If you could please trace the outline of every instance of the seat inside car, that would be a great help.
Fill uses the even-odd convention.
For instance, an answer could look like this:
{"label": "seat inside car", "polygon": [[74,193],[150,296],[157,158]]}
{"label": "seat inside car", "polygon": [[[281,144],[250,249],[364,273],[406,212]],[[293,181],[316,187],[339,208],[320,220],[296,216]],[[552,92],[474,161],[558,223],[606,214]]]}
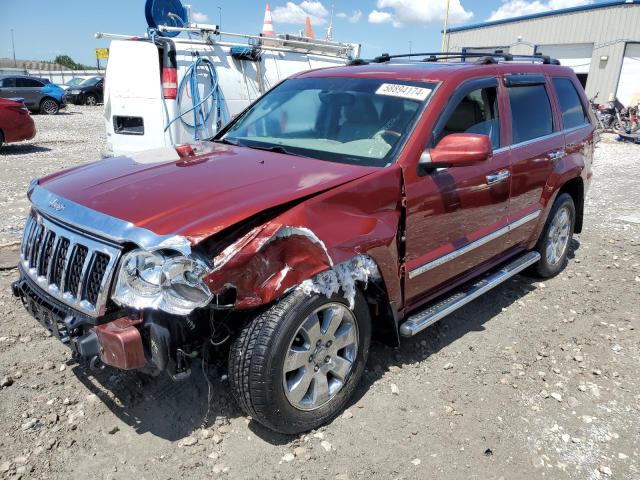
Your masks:
{"label": "seat inside car", "polygon": [[340,127],[337,138],[339,141],[344,143],[352,141],[371,138],[380,128],[378,111],[376,109],[372,100],[367,96],[355,95],[353,103],[344,106],[343,112],[345,120]]}

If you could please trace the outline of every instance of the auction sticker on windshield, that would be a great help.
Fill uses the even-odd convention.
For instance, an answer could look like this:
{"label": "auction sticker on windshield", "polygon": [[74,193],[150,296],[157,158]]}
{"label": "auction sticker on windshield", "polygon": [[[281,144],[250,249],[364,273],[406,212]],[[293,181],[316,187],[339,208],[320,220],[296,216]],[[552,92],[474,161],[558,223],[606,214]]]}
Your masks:
{"label": "auction sticker on windshield", "polygon": [[424,101],[432,91],[432,89],[409,85],[382,83],[375,93],[379,95],[384,95],[397,97],[419,101]]}

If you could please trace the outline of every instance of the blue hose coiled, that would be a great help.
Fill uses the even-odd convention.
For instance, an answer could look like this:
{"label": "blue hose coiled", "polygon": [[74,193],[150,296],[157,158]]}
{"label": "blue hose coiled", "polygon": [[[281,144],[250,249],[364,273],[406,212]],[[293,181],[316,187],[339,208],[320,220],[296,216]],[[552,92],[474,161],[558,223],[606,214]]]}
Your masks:
{"label": "blue hose coiled", "polygon": [[[188,83],[191,94],[192,106],[167,123],[165,131],[178,119],[186,126],[193,129],[194,140],[201,140],[200,131],[204,130],[205,137],[208,123],[213,114],[213,120],[214,130],[218,130],[224,122],[224,112],[217,74],[214,64],[208,59],[196,54],[193,62],[187,69],[179,83],[176,102],[179,109],[182,104],[182,98]],[[204,98],[200,98],[200,90],[198,86],[198,76],[199,72],[207,77],[210,87],[210,91]],[[185,118],[188,114],[192,114],[192,123],[187,122]]]}

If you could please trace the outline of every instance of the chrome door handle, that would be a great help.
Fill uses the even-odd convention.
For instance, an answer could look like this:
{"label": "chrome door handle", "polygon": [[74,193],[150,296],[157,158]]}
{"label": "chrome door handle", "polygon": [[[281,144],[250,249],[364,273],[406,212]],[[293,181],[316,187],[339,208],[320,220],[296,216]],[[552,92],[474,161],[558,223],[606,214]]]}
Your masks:
{"label": "chrome door handle", "polygon": [[510,174],[509,170],[500,170],[500,171],[487,175],[486,178],[487,184],[490,185],[501,182],[509,178]]}
{"label": "chrome door handle", "polygon": [[553,160],[557,160],[562,158],[566,156],[566,154],[564,150],[557,150],[559,151],[554,151],[550,153],[549,154],[549,159]]}

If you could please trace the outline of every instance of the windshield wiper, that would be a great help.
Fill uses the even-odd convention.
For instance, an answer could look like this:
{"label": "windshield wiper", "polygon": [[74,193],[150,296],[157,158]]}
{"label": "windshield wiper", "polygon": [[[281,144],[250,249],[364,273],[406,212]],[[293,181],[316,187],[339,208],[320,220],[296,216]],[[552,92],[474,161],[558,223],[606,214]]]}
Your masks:
{"label": "windshield wiper", "polygon": [[294,156],[302,156],[292,152],[286,149],[280,145],[266,146],[248,145],[245,146],[249,148],[261,150],[284,154]]}
{"label": "windshield wiper", "polygon": [[216,139],[212,140],[213,142],[218,143],[227,144],[225,145],[239,146],[239,143],[229,140],[225,138],[221,138],[223,139]]}

